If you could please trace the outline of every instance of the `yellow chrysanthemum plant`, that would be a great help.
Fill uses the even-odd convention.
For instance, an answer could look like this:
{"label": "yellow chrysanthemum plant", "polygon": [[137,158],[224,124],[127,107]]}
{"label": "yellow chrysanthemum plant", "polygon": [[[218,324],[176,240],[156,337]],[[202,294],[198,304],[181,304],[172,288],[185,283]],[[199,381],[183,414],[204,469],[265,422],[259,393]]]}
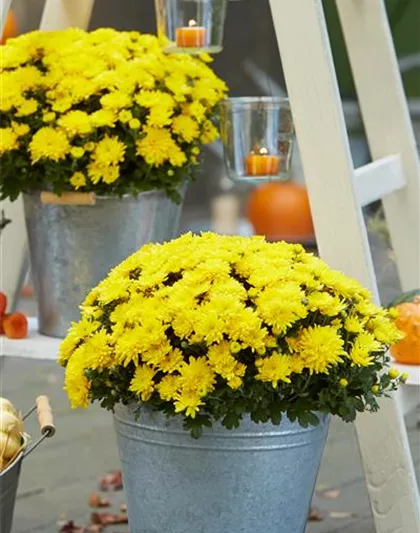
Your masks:
{"label": "yellow chrysanthemum plant", "polygon": [[358,283],[340,272],[332,270],[319,258],[306,252],[301,246],[284,242],[270,243],[259,237],[231,237],[208,233],[198,236],[187,234],[165,244],[148,244],[111,271],[108,277],[92,290],[81,307],[81,321],[73,324],[60,349],[59,363],[65,367],[65,387],[73,407],[86,406],[97,399],[104,408],[112,409],[117,403],[146,405],[171,417],[183,416],[185,428],[195,437],[200,436],[203,427],[219,420],[227,428],[238,427],[243,416],[250,415],[253,421],[279,424],[283,414],[304,426],[318,423],[317,413],[330,413],[348,421],[354,420],[357,412],[378,410],[377,399],[396,389],[404,378],[394,369],[388,370],[388,347],[400,339],[401,334],[394,325],[389,311],[372,304],[369,292]]}
{"label": "yellow chrysanthemum plant", "polygon": [[22,192],[26,193],[36,190],[49,190],[60,195],[64,191],[94,192],[100,195],[124,195],[155,189],[165,190],[170,198],[177,200],[179,184],[193,177],[203,145],[213,142],[219,134],[215,124],[217,103],[226,96],[226,87],[207,64],[211,59],[205,55],[197,57],[180,54],[164,54],[157,36],[106,29],[87,32],[77,28],[53,32],[34,31],[10,40],[1,48],[0,141],[0,162],[2,170],[0,197],[14,199]]}

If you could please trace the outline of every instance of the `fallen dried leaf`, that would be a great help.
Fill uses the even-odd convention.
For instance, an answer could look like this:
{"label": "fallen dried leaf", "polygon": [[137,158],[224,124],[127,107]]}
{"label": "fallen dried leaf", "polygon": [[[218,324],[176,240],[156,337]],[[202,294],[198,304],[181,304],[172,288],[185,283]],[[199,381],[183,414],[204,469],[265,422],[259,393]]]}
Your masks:
{"label": "fallen dried leaf", "polygon": [[322,498],[327,499],[337,499],[340,494],[340,490],[326,490],[319,492],[317,495]]}
{"label": "fallen dried leaf", "polygon": [[319,522],[324,520],[326,516],[326,515],[325,511],[322,511],[318,509],[312,508],[311,508],[309,512],[308,519],[309,522]]}
{"label": "fallen dried leaf", "polygon": [[331,511],[329,514],[330,517],[336,519],[342,519],[357,518],[358,516],[357,514],[350,512]]}
{"label": "fallen dried leaf", "polygon": [[111,504],[109,500],[101,497],[100,494],[95,492],[90,495],[89,500],[89,506],[93,508],[103,508],[110,507]]}
{"label": "fallen dried leaf", "polygon": [[86,533],[86,529],[84,527],[76,526],[73,520],[69,521],[59,521],[57,525],[58,525],[59,529],[59,533]]}
{"label": "fallen dried leaf", "polygon": [[86,533],[101,533],[105,527],[100,524],[92,524],[86,527]]}
{"label": "fallen dried leaf", "polygon": [[105,526],[109,525],[124,524],[128,524],[128,518],[126,514],[102,513],[92,513],[91,520],[92,524],[99,524]]}
{"label": "fallen dried leaf", "polygon": [[122,475],[121,471],[114,471],[100,478],[99,483],[99,489],[102,491],[115,491],[122,490],[123,486],[122,481]]}

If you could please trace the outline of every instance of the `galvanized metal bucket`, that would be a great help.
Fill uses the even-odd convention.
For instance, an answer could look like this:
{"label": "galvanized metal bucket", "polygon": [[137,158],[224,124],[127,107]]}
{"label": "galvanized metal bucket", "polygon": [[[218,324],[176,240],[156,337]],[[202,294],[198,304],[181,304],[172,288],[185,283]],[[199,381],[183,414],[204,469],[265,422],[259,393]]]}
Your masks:
{"label": "galvanized metal bucket", "polygon": [[[38,304],[39,331],[48,336],[63,338],[66,334],[71,322],[79,320],[79,308],[90,289],[102,280],[112,268],[147,242],[163,242],[177,236],[178,227],[182,206],[171,201],[163,191],[151,191],[139,194],[137,198],[131,196],[119,197],[96,197],[95,205],[54,205],[42,203],[40,193],[24,195],[24,205],[30,252],[31,270],[34,288]],[[183,187],[180,193],[184,194],[187,187]]]}
{"label": "galvanized metal bucket", "polygon": [[182,421],[179,417],[168,419],[163,415],[142,407],[140,419],[136,420],[134,407],[118,405],[115,410],[114,420],[126,494],[131,533],[257,533],[304,533],[312,495],[329,425],[329,417],[321,414],[321,424],[317,427],[303,428],[285,418],[279,427],[271,424],[255,424],[248,418],[235,430],[227,430],[219,424],[203,432],[201,439],[195,440],[182,428]]}
{"label": "galvanized metal bucket", "polygon": [[49,405],[49,399],[45,396],[39,396],[35,405],[23,418],[25,421],[36,409],[38,412],[38,418],[42,435],[31,446],[28,440],[25,441],[25,445],[23,449],[15,459],[5,470],[0,473],[0,533],[11,533],[15,503],[19,480],[20,473],[23,460],[31,453],[42,443],[44,439],[52,437],[55,433],[55,429],[53,421],[51,409]]}

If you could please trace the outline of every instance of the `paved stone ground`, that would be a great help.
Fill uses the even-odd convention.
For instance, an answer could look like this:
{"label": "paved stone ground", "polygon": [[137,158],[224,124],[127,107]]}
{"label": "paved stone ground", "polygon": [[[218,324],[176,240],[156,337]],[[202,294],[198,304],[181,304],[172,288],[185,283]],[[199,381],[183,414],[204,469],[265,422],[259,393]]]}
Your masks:
{"label": "paved stone ground", "polygon": [[[94,407],[85,411],[70,411],[65,395],[62,391],[62,370],[52,362],[0,357],[1,395],[9,398],[23,410],[29,408],[39,393],[50,395],[56,421],[57,432],[55,437],[43,443],[35,452],[24,461],[15,512],[14,533],[57,533],[57,520],[61,518],[72,519],[81,524],[86,523],[90,515],[88,500],[90,493],[96,490],[98,477],[108,472],[119,468],[118,458],[110,414]],[[307,533],[374,533],[368,496],[365,488],[353,425],[333,421],[317,484],[318,493],[314,499],[314,506],[321,512],[322,521],[308,523]],[[416,424],[419,413],[412,413],[407,419],[407,428],[416,469],[420,478],[420,431]],[[27,431],[35,436],[39,433],[34,416],[27,424]],[[124,501],[124,493],[117,493],[111,496],[118,512],[118,505]],[[336,491],[332,500],[320,497],[325,490]],[[127,529],[109,528],[110,533]]]}

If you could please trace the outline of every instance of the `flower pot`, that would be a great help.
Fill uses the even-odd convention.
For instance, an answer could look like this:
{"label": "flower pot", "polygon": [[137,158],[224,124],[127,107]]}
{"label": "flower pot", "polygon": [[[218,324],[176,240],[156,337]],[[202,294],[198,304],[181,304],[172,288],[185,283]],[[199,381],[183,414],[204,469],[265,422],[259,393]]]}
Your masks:
{"label": "flower pot", "polygon": [[168,419],[161,413],[142,407],[140,418],[136,420],[135,407],[118,405],[115,409],[114,420],[121,460],[131,533],[254,533],[258,531],[266,533],[304,533],[312,495],[329,425],[329,416],[320,415],[321,422],[318,427],[304,428],[284,418],[280,426],[253,423],[249,418],[244,420],[239,428],[230,431],[217,424],[211,429],[206,429],[200,439],[195,440],[183,429],[181,417]]}
{"label": "flower pot", "polygon": [[61,338],[65,336],[71,322],[78,320],[80,306],[90,289],[105,277],[109,270],[147,242],[163,242],[176,237],[182,206],[171,201],[162,190],[139,193],[137,199],[131,196],[117,197],[96,197],[95,205],[54,205],[42,203],[40,193],[24,195],[24,206],[30,252],[31,270],[38,307],[39,331],[44,335]]}

